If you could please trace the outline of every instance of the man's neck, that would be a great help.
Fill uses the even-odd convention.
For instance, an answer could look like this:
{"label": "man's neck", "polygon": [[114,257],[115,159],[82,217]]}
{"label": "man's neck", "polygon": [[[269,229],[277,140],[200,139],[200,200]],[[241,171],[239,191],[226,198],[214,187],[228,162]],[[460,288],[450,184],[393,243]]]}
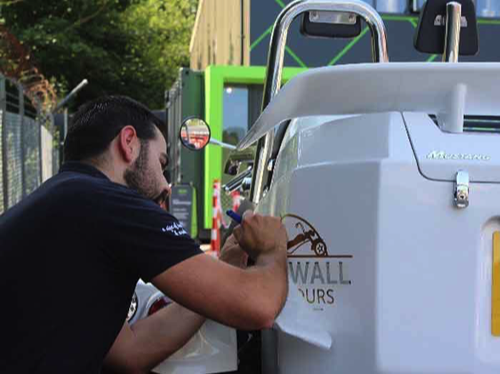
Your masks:
{"label": "man's neck", "polygon": [[124,171],[117,167],[113,167],[110,163],[103,161],[99,162],[91,161],[81,161],[84,163],[93,166],[105,175],[113,182],[121,185],[128,186],[123,177]]}

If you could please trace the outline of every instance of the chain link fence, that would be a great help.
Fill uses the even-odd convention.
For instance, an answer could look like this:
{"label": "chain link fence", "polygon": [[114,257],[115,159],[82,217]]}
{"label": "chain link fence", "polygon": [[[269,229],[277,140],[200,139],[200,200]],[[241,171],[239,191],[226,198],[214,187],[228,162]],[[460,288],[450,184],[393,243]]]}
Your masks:
{"label": "chain link fence", "polygon": [[56,144],[58,139],[52,117],[43,116],[39,108],[33,106],[30,100],[25,96],[21,85],[0,75],[0,214],[19,202],[37,188],[40,184],[58,171],[59,148]]}

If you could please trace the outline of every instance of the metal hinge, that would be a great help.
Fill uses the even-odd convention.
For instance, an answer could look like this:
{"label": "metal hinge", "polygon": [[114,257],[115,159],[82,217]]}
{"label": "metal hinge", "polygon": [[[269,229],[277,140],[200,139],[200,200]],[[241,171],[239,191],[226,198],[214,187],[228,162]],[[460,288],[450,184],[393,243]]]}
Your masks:
{"label": "metal hinge", "polygon": [[460,209],[468,208],[469,204],[469,176],[468,172],[463,170],[459,170],[456,175],[456,179],[454,192],[454,196],[455,206]]}

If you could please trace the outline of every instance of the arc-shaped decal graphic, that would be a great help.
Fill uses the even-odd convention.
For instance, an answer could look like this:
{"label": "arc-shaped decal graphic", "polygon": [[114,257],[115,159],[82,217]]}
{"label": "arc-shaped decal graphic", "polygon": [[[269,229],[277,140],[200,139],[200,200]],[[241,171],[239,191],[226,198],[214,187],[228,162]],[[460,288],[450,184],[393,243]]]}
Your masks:
{"label": "arc-shaped decal graphic", "polygon": [[328,249],[326,244],[312,224],[305,219],[296,215],[292,214],[287,214],[282,217],[282,222],[287,218],[293,218],[297,220],[295,227],[301,232],[288,242],[287,250],[289,257],[293,257],[293,254],[300,248],[304,245],[310,244],[310,249],[316,256],[321,257],[328,257]]}

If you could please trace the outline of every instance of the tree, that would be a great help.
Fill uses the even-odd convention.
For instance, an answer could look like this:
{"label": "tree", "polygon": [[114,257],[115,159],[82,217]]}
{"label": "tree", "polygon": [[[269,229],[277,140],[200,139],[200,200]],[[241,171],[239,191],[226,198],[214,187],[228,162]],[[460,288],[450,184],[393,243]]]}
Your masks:
{"label": "tree", "polygon": [[130,6],[124,14],[124,20],[123,25],[127,33],[135,35],[135,42],[130,51],[130,68],[135,69],[131,72],[137,76],[140,81],[145,83],[144,92],[151,96],[156,94],[157,87],[149,83],[155,81],[161,82],[162,92],[174,82],[178,75],[179,66],[189,66],[189,45],[191,32],[194,22],[197,0],[142,0]]}
{"label": "tree", "polygon": [[164,91],[174,82],[179,67],[189,64],[189,39],[195,16],[197,0],[35,0],[0,0],[0,17],[8,28],[30,50],[36,65],[45,76],[55,82],[61,97],[84,78],[89,80],[89,85],[79,93],[72,105],[73,109],[85,101],[106,94],[122,94],[130,96],[153,108],[163,108]]}

